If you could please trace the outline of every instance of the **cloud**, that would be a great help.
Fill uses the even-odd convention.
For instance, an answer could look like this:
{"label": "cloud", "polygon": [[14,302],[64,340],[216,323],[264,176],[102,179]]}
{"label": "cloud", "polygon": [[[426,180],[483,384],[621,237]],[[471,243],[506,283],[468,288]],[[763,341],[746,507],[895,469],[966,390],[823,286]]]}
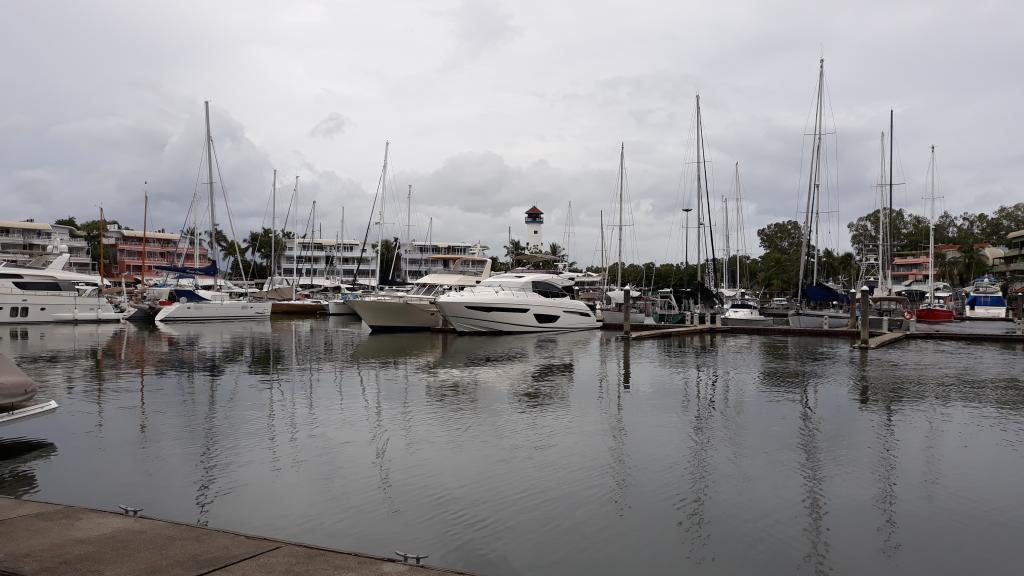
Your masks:
{"label": "cloud", "polygon": [[309,133],[311,137],[329,140],[333,139],[337,136],[344,133],[350,121],[350,120],[337,112],[331,112],[313,126]]}
{"label": "cloud", "polygon": [[472,59],[497,50],[522,35],[522,28],[514,24],[512,14],[504,9],[499,2],[484,2],[473,0],[462,0],[457,8],[447,13],[453,27],[456,41],[456,52],[460,57]]}

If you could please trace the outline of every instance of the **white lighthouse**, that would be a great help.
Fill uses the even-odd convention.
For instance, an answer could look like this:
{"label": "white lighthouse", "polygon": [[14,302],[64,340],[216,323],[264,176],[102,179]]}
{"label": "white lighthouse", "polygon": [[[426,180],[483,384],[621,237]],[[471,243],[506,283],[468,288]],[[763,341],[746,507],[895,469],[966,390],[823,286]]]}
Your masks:
{"label": "white lighthouse", "polygon": [[542,230],[543,220],[543,212],[534,205],[526,213],[525,222],[527,231],[526,248],[529,249],[535,248],[544,249]]}

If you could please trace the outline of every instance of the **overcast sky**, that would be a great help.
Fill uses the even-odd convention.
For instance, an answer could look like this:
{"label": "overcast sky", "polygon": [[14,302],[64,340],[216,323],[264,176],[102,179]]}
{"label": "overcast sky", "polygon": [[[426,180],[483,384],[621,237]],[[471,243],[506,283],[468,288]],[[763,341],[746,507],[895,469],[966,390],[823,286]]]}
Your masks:
{"label": "overcast sky", "polygon": [[264,221],[274,167],[279,171],[279,213],[284,213],[295,176],[300,176],[299,212],[316,199],[325,236],[335,237],[344,205],[347,237],[363,237],[387,139],[391,141],[392,197],[386,218],[397,235],[408,184],[413,186],[413,237],[424,239],[430,217],[435,241],[482,241],[500,256],[508,231],[524,236],[523,213],[533,203],[546,212],[545,241],[562,241],[570,199],[574,226],[573,258],[585,264],[599,260],[599,210],[612,224],[620,142],[625,142],[632,227],[627,234],[627,260],[681,261],[680,208],[691,203],[693,96],[700,91],[714,196],[733,195],[733,164],[740,162],[749,249],[757,253],[755,229],[771,221],[796,217],[799,196],[806,188],[807,140],[819,57],[824,56],[835,136],[829,166],[840,225],[830,243],[846,246],[845,222],[874,208],[881,130],[887,130],[890,107],[896,111],[897,180],[908,184],[896,193],[896,206],[921,211],[929,144],[937,145],[943,208],[982,211],[1024,200],[1020,189],[1024,52],[1019,29],[1024,9],[1012,2],[833,3],[513,1],[427,2],[9,2],[0,30],[5,81],[0,99],[0,191],[6,201],[1,219],[94,218],[101,204],[109,217],[141,229],[144,182],[148,181],[153,226],[179,230],[193,193],[203,145],[202,101],[212,102],[213,134],[237,231],[254,229]]}

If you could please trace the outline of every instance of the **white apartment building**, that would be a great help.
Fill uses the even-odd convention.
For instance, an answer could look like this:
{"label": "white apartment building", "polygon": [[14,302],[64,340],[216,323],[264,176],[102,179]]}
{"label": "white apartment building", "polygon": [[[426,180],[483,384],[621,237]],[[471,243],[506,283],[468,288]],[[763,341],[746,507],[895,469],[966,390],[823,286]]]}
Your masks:
{"label": "white apartment building", "polygon": [[95,266],[92,261],[88,244],[74,227],[29,221],[0,221],[0,261],[19,266],[24,266],[34,259],[43,256],[53,256],[67,252],[71,259],[65,268],[70,271],[85,273],[95,272]]}
{"label": "white apartment building", "polygon": [[[286,248],[279,261],[278,275],[280,279],[275,285],[291,283],[291,279],[295,277],[298,285],[322,285],[339,281],[351,284],[358,266],[357,284],[376,285],[377,253],[370,242],[361,253],[362,242],[356,240],[304,239],[285,239]],[[449,243],[413,241],[402,250],[401,263],[397,265],[404,271],[402,278],[412,282],[428,274],[430,266],[429,255],[483,255],[487,248],[481,245],[461,242]]]}

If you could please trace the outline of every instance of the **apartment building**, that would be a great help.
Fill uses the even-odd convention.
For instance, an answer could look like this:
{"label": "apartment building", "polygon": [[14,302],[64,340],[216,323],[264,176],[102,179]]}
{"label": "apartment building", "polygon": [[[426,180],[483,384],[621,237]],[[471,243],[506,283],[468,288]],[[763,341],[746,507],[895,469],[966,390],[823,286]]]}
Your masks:
{"label": "apartment building", "polygon": [[147,278],[154,278],[164,274],[154,268],[161,265],[182,265],[190,267],[203,267],[210,263],[207,247],[200,245],[197,259],[195,246],[176,233],[154,232],[146,231],[144,240],[142,231],[122,229],[116,225],[109,225],[105,231],[103,240],[105,255],[108,265],[104,272],[110,276],[121,275],[132,277],[141,277],[143,272],[143,247],[145,243],[145,274]]}
{"label": "apartment building", "polygon": [[24,266],[33,260],[42,256],[50,257],[67,252],[70,256],[70,261],[66,266],[66,270],[84,273],[94,272],[96,268],[92,261],[88,244],[76,228],[68,226],[29,221],[0,221],[0,261],[19,266]]}

